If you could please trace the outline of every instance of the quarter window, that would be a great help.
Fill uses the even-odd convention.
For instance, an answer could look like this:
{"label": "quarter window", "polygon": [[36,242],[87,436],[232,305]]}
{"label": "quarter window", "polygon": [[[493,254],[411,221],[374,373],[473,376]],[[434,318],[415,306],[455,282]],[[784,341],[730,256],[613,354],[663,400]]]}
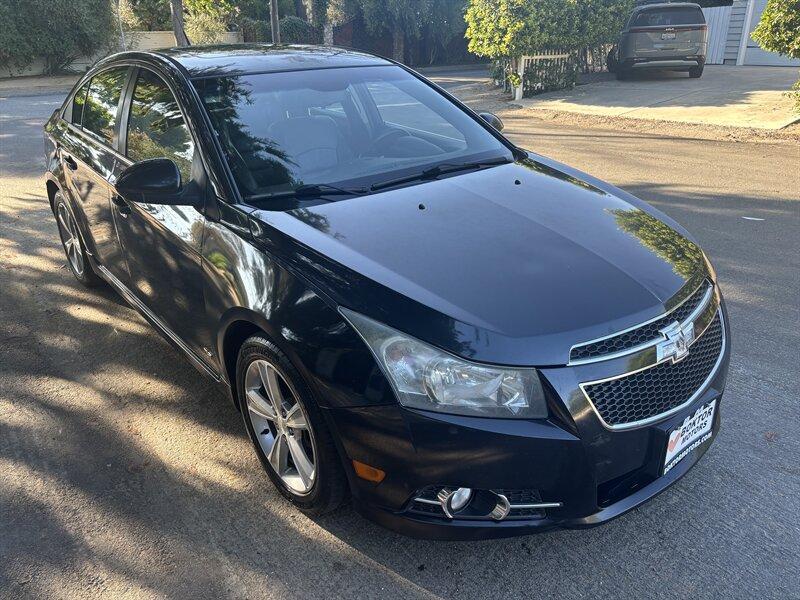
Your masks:
{"label": "quarter window", "polygon": [[120,67],[107,70],[93,77],[90,84],[83,109],[82,124],[83,129],[97,136],[110,145],[113,141],[118,109],[123,86],[127,77],[128,67]]}
{"label": "quarter window", "polygon": [[194,148],[193,142],[176,100],[163,80],[149,70],[141,69],[139,73],[132,97],[129,120],[127,140],[127,156],[136,162],[153,158],[170,158],[177,164],[184,181],[190,180]]}
{"label": "quarter window", "polygon": [[89,85],[89,82],[88,82],[77,91],[73,98],[69,121],[76,126],[80,126],[86,97]]}

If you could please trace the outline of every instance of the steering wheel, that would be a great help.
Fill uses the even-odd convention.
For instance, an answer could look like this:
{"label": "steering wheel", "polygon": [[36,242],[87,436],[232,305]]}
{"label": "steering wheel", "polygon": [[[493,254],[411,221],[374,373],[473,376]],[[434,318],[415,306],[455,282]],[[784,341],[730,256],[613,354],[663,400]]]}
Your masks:
{"label": "steering wheel", "polygon": [[383,144],[389,140],[398,137],[405,137],[409,135],[407,132],[401,129],[392,128],[375,138],[364,153],[367,156],[379,156],[374,152]]}

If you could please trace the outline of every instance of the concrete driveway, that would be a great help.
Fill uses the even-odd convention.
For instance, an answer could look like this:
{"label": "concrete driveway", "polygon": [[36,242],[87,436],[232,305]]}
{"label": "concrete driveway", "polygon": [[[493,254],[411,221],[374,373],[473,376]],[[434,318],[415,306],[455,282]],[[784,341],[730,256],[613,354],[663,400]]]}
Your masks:
{"label": "concrete driveway", "polygon": [[637,74],[634,79],[627,81],[607,80],[575,87],[574,89],[549,93],[523,100],[518,103],[527,108],[609,117],[672,121],[684,123],[777,130],[800,120],[800,115],[792,111],[793,100],[784,94],[798,78],[798,69],[793,67],[762,67],[707,65],[701,79],[690,79],[687,74],[661,71]]}
{"label": "concrete driveway", "polygon": [[272,488],[246,438],[239,415],[195,370],[110,289],[84,290],[69,273],[44,193],[41,124],[63,98],[64,93],[0,95],[0,556],[0,598],[282,598],[479,599],[488,598],[596,598],[797,599],[800,494],[797,350],[800,345],[799,281],[800,263],[800,155],[782,146],[695,140],[648,134],[594,130],[534,122],[522,111],[501,114],[513,141],[604,178],[653,203],[692,230],[714,261],[729,305],[734,347],[719,437],[702,461],[682,480],[648,504],[603,527],[586,531],[557,531],[533,537],[465,543],[420,542],[388,532],[359,517],[350,507],[316,520],[299,514]]}

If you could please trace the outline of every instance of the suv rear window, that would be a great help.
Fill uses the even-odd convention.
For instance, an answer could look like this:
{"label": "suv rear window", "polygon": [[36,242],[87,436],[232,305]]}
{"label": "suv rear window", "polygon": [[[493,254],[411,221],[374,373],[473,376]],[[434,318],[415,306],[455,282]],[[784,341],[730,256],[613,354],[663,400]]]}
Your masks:
{"label": "suv rear window", "polygon": [[676,7],[672,8],[665,8],[642,11],[635,18],[632,26],[644,27],[651,26],[677,26],[684,25],[705,24],[704,16],[702,12],[699,8],[689,7]]}

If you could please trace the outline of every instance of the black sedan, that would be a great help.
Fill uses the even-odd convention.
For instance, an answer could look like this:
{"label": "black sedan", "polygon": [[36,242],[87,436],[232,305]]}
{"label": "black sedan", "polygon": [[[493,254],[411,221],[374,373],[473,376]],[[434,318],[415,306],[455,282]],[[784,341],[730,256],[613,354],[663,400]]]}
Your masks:
{"label": "black sedan", "polygon": [[285,497],[310,516],[333,510],[349,497],[361,513],[405,534],[439,538],[476,538],[599,524],[624,513],[662,491],[688,471],[706,452],[719,428],[721,399],[729,360],[729,335],[724,306],[711,264],[691,236],[672,220],[626,192],[557,162],[515,146],[500,133],[502,121],[491,114],[477,115],[444,91],[404,66],[368,54],[322,47],[245,45],[121,53],[103,60],[82,78],[46,125],[47,191],[71,271],[82,284],[109,283],[234,401],[268,477]]}

